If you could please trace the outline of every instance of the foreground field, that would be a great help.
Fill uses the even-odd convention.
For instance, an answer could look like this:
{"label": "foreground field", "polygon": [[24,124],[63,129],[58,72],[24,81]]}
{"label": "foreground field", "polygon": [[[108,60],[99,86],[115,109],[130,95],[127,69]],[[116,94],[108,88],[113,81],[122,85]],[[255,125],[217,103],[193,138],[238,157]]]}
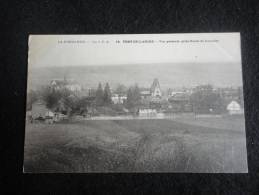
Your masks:
{"label": "foreground field", "polygon": [[25,140],[24,167],[25,172],[216,172],[247,172],[246,149],[244,125],[244,118],[207,118],[205,119],[182,119],[172,120],[160,119],[148,120],[88,121],[77,122],[65,124],[27,124]]}

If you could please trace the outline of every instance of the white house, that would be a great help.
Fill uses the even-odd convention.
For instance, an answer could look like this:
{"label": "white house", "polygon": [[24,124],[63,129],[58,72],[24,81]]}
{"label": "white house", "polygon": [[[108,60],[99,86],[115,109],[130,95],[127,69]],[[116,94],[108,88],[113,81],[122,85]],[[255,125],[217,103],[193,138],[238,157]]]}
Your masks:
{"label": "white house", "polygon": [[155,116],[157,115],[157,111],[154,109],[139,109],[138,113],[140,117],[144,117]]}
{"label": "white house", "polygon": [[243,110],[238,102],[235,101],[231,101],[227,106],[227,110],[230,115],[238,114],[242,114],[243,112]]}
{"label": "white house", "polygon": [[127,96],[123,96],[116,94],[114,94],[111,98],[113,103],[116,104],[123,104],[125,100],[126,101],[127,100]]}

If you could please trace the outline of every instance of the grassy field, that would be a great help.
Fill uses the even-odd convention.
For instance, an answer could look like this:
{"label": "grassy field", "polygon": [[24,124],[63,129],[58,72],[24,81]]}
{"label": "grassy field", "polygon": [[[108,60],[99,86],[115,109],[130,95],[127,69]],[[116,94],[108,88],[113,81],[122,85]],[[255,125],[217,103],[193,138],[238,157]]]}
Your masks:
{"label": "grassy field", "polygon": [[244,122],[244,118],[201,118],[199,119],[182,119],[168,120],[164,119],[144,120],[92,121],[85,121],[63,124],[27,124],[25,140],[24,167],[25,172],[216,172],[247,172],[246,149]]}

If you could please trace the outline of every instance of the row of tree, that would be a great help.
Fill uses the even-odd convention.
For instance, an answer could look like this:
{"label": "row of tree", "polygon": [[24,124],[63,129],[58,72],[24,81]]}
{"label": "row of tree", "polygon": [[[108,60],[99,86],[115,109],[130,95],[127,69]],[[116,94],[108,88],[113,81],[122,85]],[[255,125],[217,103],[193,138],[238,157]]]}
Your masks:
{"label": "row of tree", "polygon": [[193,112],[198,113],[221,113],[225,111],[226,110],[223,99],[222,98],[219,93],[213,91],[213,87],[210,85],[201,85],[196,87],[195,91],[191,94],[190,99],[190,104],[191,104],[193,108]]}
{"label": "row of tree", "polygon": [[107,82],[103,90],[102,85],[100,82],[96,91],[96,95],[95,100],[96,106],[108,106],[112,104],[112,101],[111,96],[112,96],[109,84]]}
{"label": "row of tree", "polygon": [[[48,108],[54,110],[58,109],[61,110],[69,110],[73,113],[74,112],[81,112],[82,110],[86,110],[90,107],[98,108],[99,107],[114,107],[112,101],[112,95],[109,83],[106,83],[104,89],[100,82],[97,88],[93,97],[79,97],[75,95],[72,91],[65,89],[60,90],[56,90],[48,86],[43,88],[39,91],[30,91],[27,96],[27,109],[31,109],[31,104],[39,99],[43,100]],[[212,112],[217,113],[221,113],[225,111],[226,107],[224,100],[220,95],[220,94],[214,91],[212,85],[203,85],[196,87],[195,91],[190,95],[189,99],[189,103],[191,104],[193,112],[200,113],[207,113]],[[124,103],[123,107],[130,109],[137,108],[142,105],[140,89],[137,84],[128,88],[120,84],[114,92],[120,96],[127,96],[127,99]]]}
{"label": "row of tree", "polygon": [[[83,108],[91,106],[97,107],[108,106],[108,107],[112,105],[112,95],[109,83],[106,83],[104,89],[101,83],[99,83],[97,88],[94,94],[95,94],[93,98],[83,97],[78,97],[71,91],[65,88],[61,89],[55,89],[50,86],[46,86],[42,88],[38,91],[30,91],[27,95],[27,109],[31,109],[32,104],[39,99],[43,100],[45,103],[47,108],[54,110],[56,109],[73,110],[77,111],[80,110],[80,107]],[[124,102],[124,106],[128,108],[133,108],[139,106],[141,103],[141,99],[140,90],[137,84],[128,88],[123,85],[119,85],[114,92],[120,96],[127,96],[127,100]]]}

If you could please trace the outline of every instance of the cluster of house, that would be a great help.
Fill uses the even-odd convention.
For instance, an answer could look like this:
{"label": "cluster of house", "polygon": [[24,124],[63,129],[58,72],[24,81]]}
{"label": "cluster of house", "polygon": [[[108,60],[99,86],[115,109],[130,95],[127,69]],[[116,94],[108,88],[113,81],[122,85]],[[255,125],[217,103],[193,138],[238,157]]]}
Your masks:
{"label": "cluster of house", "polygon": [[[176,90],[170,90],[166,93],[162,92],[158,79],[156,78],[149,89],[144,89],[140,90],[141,101],[142,103],[139,107],[138,112],[139,116],[145,116],[149,115],[152,116],[156,115],[159,111],[163,110],[163,112],[192,112],[192,106],[190,103],[190,96],[193,91],[192,89]],[[65,88],[73,92],[79,96],[94,96],[94,90],[90,89],[86,90],[74,80],[62,79],[55,79],[50,82],[50,86],[56,90],[63,89]],[[47,109],[44,103],[40,101],[33,103],[31,113],[32,118],[37,118],[41,117],[46,119],[51,118],[56,121],[66,118],[66,115],[59,113],[55,113]],[[236,90],[231,89],[225,90],[220,89],[219,93],[225,96],[223,97],[229,101],[226,108],[229,114],[243,114],[243,108],[240,104],[236,99]],[[124,104],[127,99],[127,94],[117,94],[112,91],[112,95],[111,99],[114,104]]]}
{"label": "cluster of house", "polygon": [[76,92],[81,92],[82,90],[82,86],[79,84],[73,79],[69,79],[63,78],[65,79],[53,79],[50,83],[50,85],[53,89],[58,90],[65,88],[71,91]]}
{"label": "cluster of house", "polygon": [[[163,110],[163,112],[193,112],[193,107],[190,102],[190,95],[196,90],[193,88],[189,88],[174,90],[170,90],[166,93],[162,92],[158,79],[156,78],[151,85],[150,89],[141,89],[140,93],[142,100],[142,104],[139,109],[139,115],[152,115],[156,114],[158,110]],[[217,89],[213,89],[213,91],[220,95],[226,102],[226,109],[230,115],[237,114],[243,114],[243,107],[238,100],[238,93],[237,89],[233,88],[221,88]],[[114,94],[113,92],[112,100],[114,104],[123,104],[127,99],[126,94],[122,95]]]}
{"label": "cluster of house", "polygon": [[[142,99],[142,100],[151,101],[157,101],[161,99],[162,97],[162,93],[158,79],[154,79],[153,83],[150,89],[143,89],[140,91],[140,95]],[[111,98],[113,103],[116,104],[123,104],[127,99],[127,95],[125,94],[119,94],[113,93]]]}

